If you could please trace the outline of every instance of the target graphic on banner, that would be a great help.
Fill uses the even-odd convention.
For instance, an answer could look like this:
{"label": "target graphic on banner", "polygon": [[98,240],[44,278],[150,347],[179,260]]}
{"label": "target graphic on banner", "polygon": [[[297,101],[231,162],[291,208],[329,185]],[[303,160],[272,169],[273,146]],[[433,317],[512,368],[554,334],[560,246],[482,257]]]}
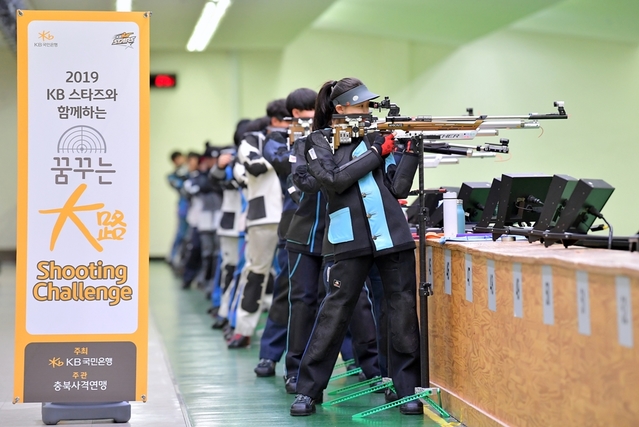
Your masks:
{"label": "target graphic on banner", "polygon": [[58,153],[75,153],[79,154],[100,153],[106,153],[107,147],[103,136],[95,129],[89,126],[83,125],[79,125],[70,128],[60,137],[57,148]]}

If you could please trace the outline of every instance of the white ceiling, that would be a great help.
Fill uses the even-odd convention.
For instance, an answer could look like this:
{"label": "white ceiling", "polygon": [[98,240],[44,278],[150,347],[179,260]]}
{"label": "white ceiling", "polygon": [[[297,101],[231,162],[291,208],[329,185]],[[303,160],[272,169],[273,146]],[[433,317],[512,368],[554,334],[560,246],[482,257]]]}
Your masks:
{"label": "white ceiling", "polygon": [[[639,43],[639,0],[386,0],[233,0],[207,50],[260,49],[276,49],[285,47],[303,31],[310,29],[379,36],[395,39],[455,46],[463,44],[505,27],[565,36],[587,37],[616,42]],[[152,10],[151,31],[151,50],[184,50],[192,29],[206,0],[133,0],[133,9],[137,11]],[[67,10],[113,10],[116,0],[29,0],[34,9]],[[0,49],[7,49],[7,44],[0,40]]]}
{"label": "white ceiling", "polygon": [[[310,26],[335,0],[232,0],[231,6],[227,11],[208,49],[248,49],[283,48],[302,31]],[[133,0],[133,11],[152,11],[151,28],[151,50],[178,50],[185,51],[185,47],[206,0]],[[64,10],[114,10],[115,0],[30,0],[35,9]]]}

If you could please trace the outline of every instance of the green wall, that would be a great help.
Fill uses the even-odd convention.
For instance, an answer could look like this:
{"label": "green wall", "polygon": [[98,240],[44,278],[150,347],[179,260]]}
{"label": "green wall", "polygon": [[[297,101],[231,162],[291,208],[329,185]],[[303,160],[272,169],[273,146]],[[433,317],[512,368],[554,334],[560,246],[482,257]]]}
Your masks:
{"label": "green wall", "polygon": [[14,250],[16,246],[16,228],[17,186],[16,180],[17,174],[17,108],[16,104],[17,92],[16,78],[17,74],[15,55],[7,50],[0,49],[0,250]]}

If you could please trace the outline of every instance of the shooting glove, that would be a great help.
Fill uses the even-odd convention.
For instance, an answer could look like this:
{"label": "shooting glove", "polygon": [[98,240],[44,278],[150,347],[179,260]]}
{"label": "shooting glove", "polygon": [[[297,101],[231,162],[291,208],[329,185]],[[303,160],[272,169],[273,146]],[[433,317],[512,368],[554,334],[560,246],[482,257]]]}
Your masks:
{"label": "shooting glove", "polygon": [[373,145],[380,155],[385,158],[394,151],[394,134],[386,134],[385,136],[377,138],[373,144]]}

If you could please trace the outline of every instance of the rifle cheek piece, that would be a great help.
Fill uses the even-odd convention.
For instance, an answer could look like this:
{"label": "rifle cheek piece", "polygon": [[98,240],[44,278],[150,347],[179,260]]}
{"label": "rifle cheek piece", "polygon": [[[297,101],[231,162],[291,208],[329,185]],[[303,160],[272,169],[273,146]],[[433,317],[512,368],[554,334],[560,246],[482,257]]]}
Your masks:
{"label": "rifle cheek piece", "polygon": [[363,137],[368,132],[371,125],[371,120],[366,119],[366,117],[358,116],[353,117],[338,115],[333,115],[334,119],[337,117],[344,122],[340,123],[334,123],[333,128],[333,134],[330,143],[333,152],[338,149],[340,145],[352,143],[352,138]]}
{"label": "rifle cheek piece", "polygon": [[309,135],[312,129],[313,118],[299,118],[285,117],[283,121],[290,122],[288,129],[288,139],[287,144],[289,149],[297,139]]}

